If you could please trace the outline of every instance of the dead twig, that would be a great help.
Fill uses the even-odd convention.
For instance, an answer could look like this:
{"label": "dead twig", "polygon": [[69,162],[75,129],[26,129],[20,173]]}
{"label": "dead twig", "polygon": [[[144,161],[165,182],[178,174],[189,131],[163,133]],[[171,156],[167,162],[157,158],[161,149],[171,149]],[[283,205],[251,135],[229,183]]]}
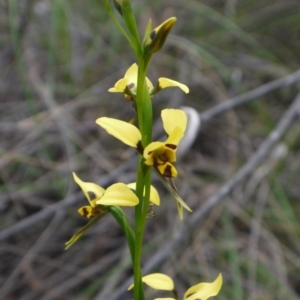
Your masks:
{"label": "dead twig", "polygon": [[230,109],[232,109],[249,101],[262,96],[269,93],[274,90],[284,87],[292,85],[300,80],[300,70],[287,76],[267,83],[244,94],[233,98],[219,104],[207,110],[201,114],[201,122],[205,122],[222,113]]}

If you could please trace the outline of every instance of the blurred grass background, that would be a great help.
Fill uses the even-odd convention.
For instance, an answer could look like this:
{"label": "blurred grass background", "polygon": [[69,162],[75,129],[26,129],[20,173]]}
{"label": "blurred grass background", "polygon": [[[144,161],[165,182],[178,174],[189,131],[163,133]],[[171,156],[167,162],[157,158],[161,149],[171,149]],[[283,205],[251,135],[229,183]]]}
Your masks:
{"label": "blurred grass background", "polygon": [[[126,292],[117,298],[112,295],[131,275],[130,261],[124,238],[113,219],[107,216],[68,251],[64,251],[64,244],[74,232],[87,222],[75,212],[86,200],[70,176],[73,170],[84,180],[97,182],[106,185],[116,181],[134,181],[135,164],[130,150],[95,126],[95,120],[102,115],[130,120],[133,115],[133,108],[122,96],[106,92],[135,60],[129,47],[108,16],[100,0],[81,1],[77,0],[7,0],[0,3],[0,108],[0,190],[1,232],[66,199],[73,199],[74,205],[68,205],[29,226],[21,227],[0,242],[0,294],[2,299],[130,299],[132,294]],[[166,273],[174,278],[180,295],[190,286],[202,281],[212,281],[220,271],[223,275],[224,285],[217,299],[248,300],[300,299],[300,228],[299,224],[300,204],[300,130],[299,120],[292,124],[273,152],[268,154],[264,162],[211,211],[200,224],[194,227],[185,241],[177,245],[154,271]],[[141,34],[150,17],[155,27],[170,16],[176,16],[178,21],[163,50],[154,55],[148,77],[154,82],[159,77],[167,77],[183,82],[191,88],[187,96],[177,89],[163,91],[153,99],[155,119],[159,119],[161,109],[168,107],[191,106],[200,112],[271,81],[291,74],[300,68],[300,2],[296,0],[235,0],[133,1]],[[204,123],[192,148],[178,165],[179,176],[176,181],[184,200],[195,210],[220,189],[251,156],[274,128],[299,91],[299,84],[292,84],[267,94]],[[157,252],[165,241],[174,237],[182,225],[177,216],[175,202],[154,177],[154,185],[159,189],[163,204],[155,209],[156,217],[149,219],[145,242],[145,264]],[[151,299],[155,296],[150,290],[147,298]]]}

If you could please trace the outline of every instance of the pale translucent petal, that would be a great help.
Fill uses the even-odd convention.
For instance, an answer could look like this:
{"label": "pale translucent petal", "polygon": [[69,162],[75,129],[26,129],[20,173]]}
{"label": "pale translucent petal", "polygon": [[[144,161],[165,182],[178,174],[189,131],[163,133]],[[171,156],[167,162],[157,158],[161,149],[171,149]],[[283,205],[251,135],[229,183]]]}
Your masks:
{"label": "pale translucent petal", "polygon": [[134,206],[136,205],[140,202],[134,192],[130,189],[125,184],[121,183],[116,183],[107,188],[104,194],[100,200],[96,201],[97,204],[105,205],[124,206]]}
{"label": "pale translucent petal", "polygon": [[177,109],[166,109],[162,110],[161,115],[163,123],[164,128],[167,134],[170,135],[176,127],[180,127],[183,133],[185,132],[187,124],[187,117],[184,111]]}
{"label": "pale translucent petal", "polygon": [[166,78],[163,77],[158,79],[158,84],[161,89],[167,88],[170,87],[178,87],[183,91],[186,93],[189,93],[189,88],[185,85],[179,82]]}
{"label": "pale translucent petal", "polygon": [[82,181],[74,172],[72,173],[75,181],[80,187],[88,200],[91,206],[93,207],[95,206],[94,203],[96,203],[92,200],[98,199],[97,200],[101,198],[105,191],[105,189],[94,183],[88,182],[86,182]]}
{"label": "pale translucent petal", "polygon": [[[174,284],[172,279],[168,276],[164,274],[160,273],[155,273],[147,275],[143,277],[142,276],[142,281],[149,286],[154,289],[159,290],[164,290],[173,291],[174,289]],[[128,290],[132,289],[134,285],[131,285],[128,289]]]}
{"label": "pale translucent petal", "polygon": [[193,286],[187,290],[184,296],[184,300],[195,300],[197,299],[206,300],[211,297],[216,296],[219,292],[221,288],[222,284],[222,276],[220,273],[219,275],[214,282],[210,283],[201,283],[194,286]]}
{"label": "pale translucent petal", "polygon": [[[119,85],[120,88],[123,88],[123,91],[126,87],[126,85],[134,84],[134,91],[136,90],[137,86],[138,69],[138,65],[135,63],[131,65],[131,66],[126,72],[123,79],[120,80],[126,80],[126,84],[124,86],[124,82],[121,82]],[[151,90],[153,89],[153,85],[151,81],[146,77],[146,81],[148,89]],[[116,87],[117,83],[115,86]]]}
{"label": "pale translucent petal", "polygon": [[150,91],[154,89],[152,88],[154,88],[152,83],[146,76],[146,80],[147,86]]}
{"label": "pale translucent petal", "polygon": [[134,83],[136,87],[137,82],[138,70],[138,65],[135,63],[131,65],[126,72],[124,76],[124,78],[128,79],[129,84],[132,83]]}
{"label": "pale translucent petal", "polygon": [[[160,204],[160,197],[158,192],[156,188],[151,185],[150,190],[150,202],[154,204],[159,206]],[[126,185],[131,189],[136,190],[136,182],[132,183]],[[144,190],[144,194],[145,196],[145,192]]]}
{"label": "pale translucent petal", "polygon": [[106,130],[108,133],[121,141],[127,145],[136,148],[138,143],[141,139],[141,134],[139,130],[133,125],[124,121],[123,121],[116,119],[104,117],[103,117],[96,120],[96,123]]}

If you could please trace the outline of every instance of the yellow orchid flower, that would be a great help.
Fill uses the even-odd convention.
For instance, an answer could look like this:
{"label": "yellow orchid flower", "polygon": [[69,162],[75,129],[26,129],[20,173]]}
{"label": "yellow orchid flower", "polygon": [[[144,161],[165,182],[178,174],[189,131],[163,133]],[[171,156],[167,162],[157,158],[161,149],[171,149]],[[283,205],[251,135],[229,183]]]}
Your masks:
{"label": "yellow orchid flower", "polygon": [[73,174],[74,180],[80,187],[88,200],[89,204],[90,205],[79,208],[78,213],[83,216],[87,218],[95,217],[105,210],[100,205],[107,206],[134,206],[138,204],[139,200],[133,191],[126,185],[122,183],[117,183],[110,186],[106,190],[94,183],[82,181],[74,172]]}
{"label": "yellow orchid flower", "polygon": [[[135,62],[126,72],[123,78],[117,81],[113,88],[111,88],[107,91],[112,92],[124,93],[126,99],[133,100],[136,94],[137,84],[138,65]],[[151,96],[163,89],[170,87],[178,87],[186,93],[189,93],[189,88],[185,85],[176,81],[163,77],[158,79],[158,82],[155,88],[151,82],[146,76],[146,81],[149,92]]]}
{"label": "yellow orchid flower", "polygon": [[178,145],[184,134],[187,124],[187,117],[184,111],[176,109],[164,109],[161,114],[162,119],[164,128],[168,136],[165,142],[153,142],[148,145],[144,150],[143,155],[145,159],[145,164],[149,166],[154,166],[162,176],[167,177],[175,178],[177,175],[177,171],[172,163],[176,161],[176,152]]}
{"label": "yellow orchid flower", "polygon": [[[142,154],[145,159],[145,164],[149,166],[153,166],[163,178],[166,181],[166,178],[171,179],[177,176],[177,171],[172,163],[176,162],[176,151],[179,143],[184,134],[187,124],[187,118],[184,111],[177,109],[164,109],[161,114],[164,128],[168,136],[165,142],[151,142],[144,150],[141,144],[141,134],[138,128],[131,124],[117,119],[103,117],[96,120],[96,123],[106,130],[110,134],[124,143],[138,150]],[[183,219],[183,207],[190,212],[192,211],[180,197],[173,183],[165,182],[168,188],[174,197],[176,201],[180,219]]]}
{"label": "yellow orchid flower", "polygon": [[[183,300],[206,300],[218,294],[221,288],[223,282],[221,273],[212,283],[200,283],[189,288],[184,295]],[[173,292],[174,296],[177,293],[174,289],[174,284],[172,279],[168,276],[164,274],[159,273],[155,273],[142,277],[142,282],[143,282],[152,288],[158,290],[167,290]],[[156,298],[153,300],[176,300],[175,298],[169,297],[167,298]],[[134,285],[131,285],[128,290],[132,289]]]}
{"label": "yellow orchid flower", "polygon": [[[178,145],[184,134],[187,124],[187,118],[184,111],[177,109],[164,109],[161,114],[164,128],[168,136],[167,140],[164,142],[151,142],[143,151],[143,155],[145,159],[145,164],[149,166],[154,166],[161,175],[165,177],[171,177],[173,178],[177,176],[177,171],[172,163],[176,161],[176,152]],[[96,123],[105,129],[109,133],[127,145],[141,150],[141,134],[137,127],[129,123],[111,118],[103,117],[96,120]]]}
{"label": "yellow orchid flower", "polygon": [[[117,81],[113,88],[111,88],[107,91],[111,92],[115,92],[124,93],[126,98],[132,101],[135,96],[137,87],[137,83],[138,65],[135,63],[131,65],[131,66],[126,72],[123,78]],[[153,86],[150,80],[146,77],[146,80],[149,91],[153,89]]]}

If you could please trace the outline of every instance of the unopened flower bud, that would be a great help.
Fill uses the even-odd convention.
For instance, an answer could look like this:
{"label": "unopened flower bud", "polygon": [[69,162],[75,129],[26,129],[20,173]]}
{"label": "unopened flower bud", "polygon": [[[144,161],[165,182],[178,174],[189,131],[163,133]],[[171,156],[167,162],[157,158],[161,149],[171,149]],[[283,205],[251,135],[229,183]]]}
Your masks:
{"label": "unopened flower bud", "polygon": [[164,44],[167,37],[170,31],[176,22],[178,20],[174,17],[171,17],[164,22],[153,30],[149,35],[144,44],[145,54],[151,54],[160,50]]}

